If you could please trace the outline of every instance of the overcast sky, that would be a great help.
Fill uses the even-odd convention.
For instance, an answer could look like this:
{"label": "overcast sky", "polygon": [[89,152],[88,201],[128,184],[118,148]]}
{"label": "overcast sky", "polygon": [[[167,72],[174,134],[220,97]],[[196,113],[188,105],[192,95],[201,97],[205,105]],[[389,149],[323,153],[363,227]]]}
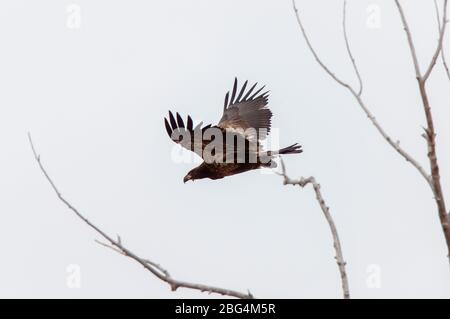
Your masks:
{"label": "overcast sky", "polygon": [[[75,217],[57,198],[35,163],[26,136],[30,130],[44,164],[64,195],[91,220],[111,235],[119,234],[127,248],[166,267],[175,278],[244,291],[248,289],[257,297],[292,298],[340,298],[342,294],[329,230],[311,188],[302,189],[282,185],[280,176],[254,171],[216,181],[204,180],[183,184],[182,178],[196,163],[177,163],[171,158],[174,145],[167,136],[162,120],[169,108],[209,124],[220,120],[224,95],[231,88],[234,77],[264,84],[271,90],[269,105],[273,112],[273,127],[278,129],[281,147],[300,142],[305,153],[284,158],[291,177],[314,175],[321,184],[323,195],[339,229],[348,271],[351,295],[358,298],[450,297],[450,274],[446,248],[431,191],[417,171],[400,157],[381,138],[348,92],[331,80],[315,62],[300,33],[290,1],[238,0],[107,1],[5,0],[0,2],[0,143],[2,151],[0,159],[0,244],[2,255],[0,270],[0,297],[124,297],[153,298],[204,297],[208,295],[184,289],[175,292],[131,260],[96,244],[100,237]],[[425,140],[420,136],[425,122],[408,46],[395,3],[390,0],[348,0],[348,35],[365,83],[363,97],[384,128],[428,169]],[[357,84],[342,38],[342,1],[296,1],[314,46],[327,64],[343,79]],[[429,80],[428,87],[438,135],[438,152],[444,191],[450,201],[450,96],[449,83],[440,60]],[[429,62],[438,38],[433,1],[403,1],[423,69]],[[445,37],[450,60],[450,34]]]}

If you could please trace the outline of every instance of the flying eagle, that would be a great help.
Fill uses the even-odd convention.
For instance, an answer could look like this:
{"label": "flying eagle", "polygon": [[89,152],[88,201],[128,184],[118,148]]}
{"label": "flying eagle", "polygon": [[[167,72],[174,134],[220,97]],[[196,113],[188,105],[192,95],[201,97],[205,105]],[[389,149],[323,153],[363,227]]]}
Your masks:
{"label": "flying eagle", "polygon": [[225,96],[223,116],[215,127],[210,124],[202,127],[202,121],[194,127],[192,118],[188,115],[186,124],[177,112],[176,119],[171,111],[169,111],[169,120],[165,118],[165,127],[170,138],[176,143],[200,156],[205,162],[193,169],[184,177],[184,181],[206,178],[217,179],[251,170],[267,167],[276,167],[276,163],[271,160],[280,154],[293,154],[302,152],[301,146],[296,143],[290,146],[274,151],[264,151],[260,143],[270,133],[272,113],[268,107],[269,91],[261,92],[264,86],[253,92],[258,84],[256,83],[246,91],[248,81],[245,82],[238,92],[238,81],[235,77],[232,93],[227,92]]}

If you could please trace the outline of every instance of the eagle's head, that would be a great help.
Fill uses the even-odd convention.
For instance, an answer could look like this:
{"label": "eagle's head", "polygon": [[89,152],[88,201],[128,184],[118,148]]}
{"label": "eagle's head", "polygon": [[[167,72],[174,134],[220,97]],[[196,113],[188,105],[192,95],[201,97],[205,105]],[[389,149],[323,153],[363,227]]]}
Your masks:
{"label": "eagle's head", "polygon": [[210,170],[205,163],[202,163],[201,165],[193,169],[187,173],[183,180],[184,182],[185,183],[190,180],[195,181],[193,180],[207,178],[211,178],[211,172]]}

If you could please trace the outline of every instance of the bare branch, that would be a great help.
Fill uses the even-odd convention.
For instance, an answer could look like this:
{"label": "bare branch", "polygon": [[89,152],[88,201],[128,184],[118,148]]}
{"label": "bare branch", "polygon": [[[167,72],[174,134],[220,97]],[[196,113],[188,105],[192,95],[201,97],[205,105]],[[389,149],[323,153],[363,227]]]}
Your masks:
{"label": "bare branch", "polygon": [[318,184],[313,176],[306,178],[302,177],[297,180],[292,179],[286,175],[286,170],[285,165],[281,157],[280,160],[282,171],[282,173],[276,173],[284,178],[284,185],[297,185],[303,188],[304,187],[309,184],[311,184],[314,190],[316,195],[316,199],[326,219],[332,234],[333,239],[333,243],[336,254],[335,258],[337,263],[340,274],[341,280],[344,299],[350,299],[350,295],[349,288],[348,279],[346,271],[346,262],[344,261],[342,249],[337,229],[328,207],[325,202],[321,193],[320,188],[320,184]]}
{"label": "bare branch", "polygon": [[105,239],[109,244],[101,242],[97,240],[96,242],[134,260],[143,266],[147,270],[159,279],[170,285],[172,292],[180,288],[186,288],[211,293],[219,294],[224,296],[228,296],[245,299],[253,298],[253,296],[250,292],[246,293],[243,293],[232,290],[201,284],[186,282],[177,280],[171,277],[168,271],[163,268],[159,265],[146,259],[139,257],[124,246],[119,236],[115,239],[104,232],[86,218],[72,205],[66,200],[58,189],[53,181],[50,177],[42,163],[41,159],[36,150],[31,137],[31,133],[28,133],[29,142],[35,158],[42,172],[60,200],[78,217]]}
{"label": "bare branch", "polygon": [[[141,259],[151,266],[157,269],[158,270],[167,277],[170,277],[170,273],[164,268],[160,265],[147,259]],[[126,256],[123,252],[123,251],[116,247],[110,244],[97,240],[94,241],[100,245],[106,247],[116,252],[125,256]]]}
{"label": "bare branch", "polygon": [[413,42],[410,30],[403,10],[398,0],[395,0],[396,5],[397,5],[406,34],[413,61],[415,71],[417,80],[420,81],[422,77],[418,60],[415,48]]}
{"label": "bare branch", "polygon": [[438,57],[441,52],[447,21],[447,5],[448,1],[444,0],[444,12],[442,22],[442,26],[439,27],[439,34],[437,47],[433,55],[429,65],[423,76],[421,72],[417,56],[416,51],[412,38],[409,26],[402,7],[399,0],[395,0],[402,22],[404,29],[406,33],[409,46],[413,60],[417,81],[422,82],[420,81],[426,82],[430,75],[436,62]]}
{"label": "bare branch", "polygon": [[342,21],[344,37],[347,51],[349,57],[352,63],[355,73],[357,76],[359,84],[359,89],[357,95],[361,96],[363,88],[363,84],[361,76],[358,68],[355,61],[354,57],[350,48],[349,42],[347,34],[346,21],[346,6],[347,2],[348,1],[344,0],[343,9],[343,17]]}
{"label": "bare branch", "polygon": [[450,222],[446,208],[445,200],[440,179],[440,169],[438,164],[436,146],[436,136],[431,108],[425,84],[436,62],[436,60],[442,48],[442,42],[445,31],[445,27],[447,22],[446,18],[447,0],[444,0],[444,10],[442,24],[439,36],[438,46],[429,67],[424,76],[421,76],[420,71],[417,67],[418,63],[415,51],[415,47],[411,35],[408,24],[401,6],[399,0],[395,0],[398,10],[400,14],[404,29],[407,35],[409,47],[412,55],[416,71],[419,88],[427,124],[425,131],[425,138],[427,142],[427,154],[429,161],[431,172],[431,177],[430,186],[434,196],[443,233],[446,241],[449,261],[450,261]]}
{"label": "bare branch", "polygon": [[[312,46],[303,26],[294,0],[292,0],[293,6],[297,21],[308,47],[318,63],[337,83],[347,88],[357,101],[364,112],[380,134],[388,143],[392,147],[408,162],[415,167],[425,180],[430,187],[435,199],[438,208],[439,216],[449,252],[448,256],[450,261],[450,222],[446,208],[442,188],[440,182],[439,166],[437,161],[435,137],[436,137],[430,106],[425,86],[426,81],[430,74],[442,49],[442,44],[445,31],[445,26],[447,22],[446,13],[448,0],[444,0],[444,12],[442,22],[442,26],[439,27],[439,38],[437,48],[433,56],[429,66],[423,76],[421,72],[416,52],[410,30],[403,10],[398,0],[395,1],[399,11],[410,49],[416,75],[418,82],[427,121],[427,125],[424,136],[427,142],[428,148],[428,153],[431,171],[431,175],[426,172],[418,161],[416,160],[401,147],[399,142],[390,137],[375,118],[368,108],[358,92],[352,87],[335,76],[325,64],[320,59]],[[353,63],[353,61],[345,26],[346,14],[346,3],[344,2],[343,22],[344,28],[344,38],[346,42],[347,51]],[[356,63],[353,65],[356,71]]]}
{"label": "bare branch", "polygon": [[297,20],[298,24],[300,28],[304,38],[310,50],[318,64],[325,70],[325,72],[337,82],[341,85],[351,90],[351,86],[347,83],[343,81],[334,74],[322,61],[314,49],[305,30],[301,20],[300,17],[298,10],[296,6],[295,0],[292,0],[293,9],[295,13]]}
{"label": "bare branch", "polygon": [[[431,60],[428,68],[423,77],[423,81],[425,82],[428,78],[431,73],[434,66],[435,65],[438,58],[441,53],[443,46],[443,41],[445,33],[447,22],[447,8],[448,0],[444,0],[443,11],[442,25],[441,25],[439,34],[437,47],[433,56]],[[448,72],[448,67],[447,70]]]}
{"label": "bare branch", "polygon": [[[379,123],[364,102],[361,97],[360,93],[355,91],[352,87],[335,76],[325,64],[321,61],[311,43],[302,23],[299,13],[294,0],[292,0],[293,8],[300,28],[303,36],[311,52],[320,66],[338,83],[348,89],[349,91],[354,97],[363,111],[377,130],[393,149],[408,162],[417,169],[430,186],[432,186],[430,176],[416,160],[406,151],[401,147],[399,142],[390,136]],[[348,44],[348,38],[345,36],[346,32],[344,30],[344,36]],[[350,46],[346,46],[349,50]],[[348,51],[350,55],[352,56],[350,51]],[[355,63],[353,67],[357,67]]]}
{"label": "bare branch", "polygon": [[[446,60],[444,47],[444,43],[442,42],[441,54],[442,62],[444,66],[447,76],[450,82],[450,71]],[[441,29],[441,25],[439,9],[438,5],[436,0],[434,0],[434,3],[436,12],[438,31],[442,30]]]}

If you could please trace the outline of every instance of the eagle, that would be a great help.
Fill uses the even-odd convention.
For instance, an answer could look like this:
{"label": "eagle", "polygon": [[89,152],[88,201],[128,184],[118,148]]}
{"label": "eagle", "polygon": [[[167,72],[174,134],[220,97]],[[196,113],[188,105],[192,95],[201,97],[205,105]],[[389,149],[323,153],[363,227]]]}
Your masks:
{"label": "eagle", "polygon": [[194,127],[192,118],[188,114],[186,123],[177,111],[176,116],[170,111],[168,118],[164,118],[165,128],[172,141],[193,152],[200,156],[204,160],[201,164],[187,173],[183,180],[185,184],[189,180],[209,178],[214,180],[260,168],[274,168],[277,164],[272,160],[279,155],[302,153],[301,146],[297,143],[275,151],[265,151],[260,143],[270,134],[272,113],[268,106],[269,91],[262,92],[265,86],[256,89],[258,83],[253,84],[247,91],[247,80],[238,91],[238,81],[235,77],[232,91],[226,93],[224,103],[223,114],[217,125],[203,125],[203,121]]}

